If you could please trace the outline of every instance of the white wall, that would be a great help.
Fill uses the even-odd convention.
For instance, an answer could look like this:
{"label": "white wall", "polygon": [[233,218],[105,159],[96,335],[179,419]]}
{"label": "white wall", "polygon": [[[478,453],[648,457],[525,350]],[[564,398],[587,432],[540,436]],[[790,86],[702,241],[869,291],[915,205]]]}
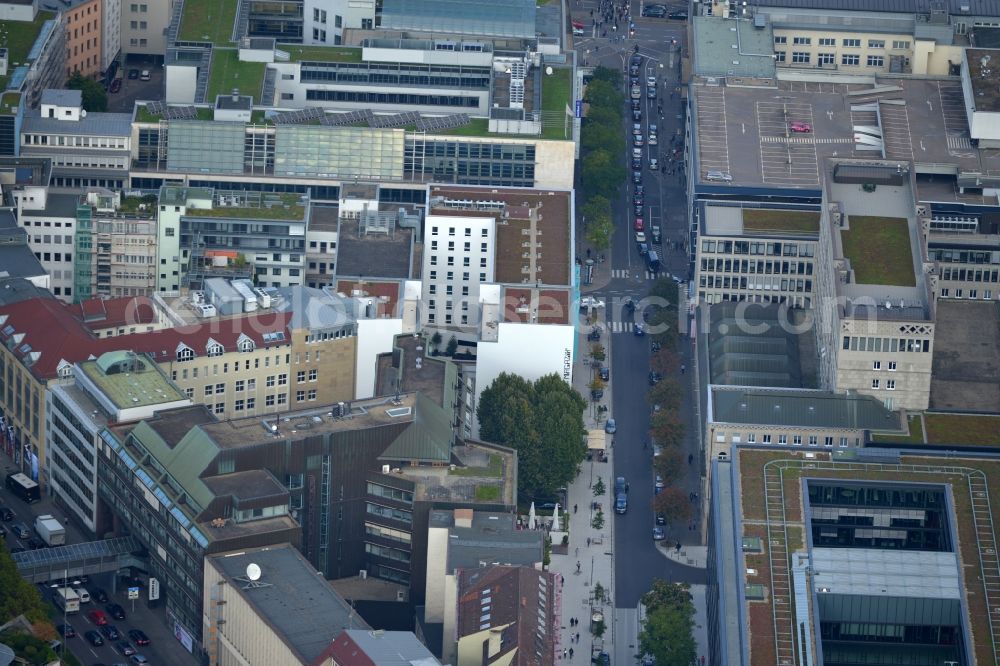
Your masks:
{"label": "white wall", "polygon": [[376,367],[377,356],[382,353],[390,352],[396,335],[402,333],[402,320],[397,318],[391,319],[358,319],[358,339],[357,346],[355,400],[373,397],[375,389]]}
{"label": "white wall", "polygon": [[[425,222],[426,235],[424,247],[422,272],[425,324],[433,326],[477,326],[479,318],[475,311],[480,299],[480,284],[494,282],[496,240],[496,217],[428,215]],[[461,305],[463,301],[469,303],[469,311],[462,311]],[[454,266],[447,266],[447,257],[454,257]],[[453,308],[448,310],[445,303],[452,300]],[[468,295],[462,295],[462,287],[468,287]],[[449,313],[453,315],[453,321],[447,322],[446,317]],[[453,295],[447,295],[448,286],[453,287]],[[463,324],[461,318],[465,314],[469,321]],[[464,266],[465,257],[469,258],[469,267]],[[469,273],[469,280],[464,280],[464,273]],[[430,314],[434,314],[434,322],[430,321]],[[479,280],[484,272],[486,280]],[[449,242],[454,244],[453,249],[449,249]],[[480,264],[485,258],[485,268]],[[470,250],[464,250],[467,242]],[[449,272],[453,274],[452,278],[447,277]],[[434,308],[429,307],[433,300]],[[481,249],[485,243],[486,251]]]}
{"label": "white wall", "polygon": [[432,623],[443,622],[446,597],[447,555],[448,551],[449,529],[441,527],[430,527],[428,531],[427,540],[427,565],[425,583],[425,622]]}
{"label": "white wall", "polygon": [[102,41],[102,59],[101,66],[102,72],[106,70],[119,53],[121,49],[121,26],[122,0],[103,0],[102,15],[103,26]]}
{"label": "white wall", "polygon": [[[482,393],[502,371],[513,373],[532,381],[544,375],[556,373],[571,385],[574,354],[575,331],[573,326],[566,325],[509,323],[500,323],[497,342],[479,342],[476,365],[476,405]],[[474,436],[478,436],[479,423],[476,419],[473,430]]]}
{"label": "white wall", "polygon": [[170,103],[194,103],[195,99],[198,67],[182,65],[167,65],[166,69],[166,101]]}
{"label": "white wall", "polygon": [[30,22],[34,19],[35,11],[34,3],[20,4],[22,3],[13,4],[15,3],[0,2],[0,20],[9,21],[26,21]]}
{"label": "white wall", "polygon": [[46,215],[44,211],[23,211],[18,223],[27,231],[28,246],[38,257],[47,274],[43,280],[30,280],[35,284],[51,289],[56,296],[68,302],[73,301],[72,286],[73,288],[75,218],[58,217]]}

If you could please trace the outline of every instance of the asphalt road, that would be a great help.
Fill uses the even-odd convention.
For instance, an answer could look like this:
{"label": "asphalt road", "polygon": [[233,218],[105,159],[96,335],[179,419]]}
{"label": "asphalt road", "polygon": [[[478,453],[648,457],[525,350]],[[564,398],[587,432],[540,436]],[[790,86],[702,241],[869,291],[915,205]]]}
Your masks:
{"label": "asphalt road", "polygon": [[[613,206],[616,229],[610,257],[613,279],[595,295],[605,299],[612,324],[612,414],[617,424],[614,463],[616,476],[625,476],[630,485],[628,513],[615,516],[616,608],[634,608],[654,578],[703,584],[705,571],[683,566],[667,558],[651,538],[654,518],[650,503],[654,494],[651,447],[646,446],[651,408],[647,400],[650,347],[649,336],[634,336],[630,318],[621,312],[620,305],[625,297],[642,298],[648,293],[652,278],[634,240],[634,217],[630,163],[626,164],[629,176]],[[638,2],[633,2],[635,39],[617,43],[591,36],[576,40],[578,50],[591,66],[599,64],[627,73],[628,59],[637,43],[644,58],[640,80],[643,107],[642,128],[644,137],[643,182],[645,189],[643,217],[647,235],[650,225],[660,225],[663,243],[651,247],[661,255],[664,272],[687,280],[688,266],[684,248],[686,211],[682,178],[677,167],[672,175],[649,170],[649,156],[655,156],[663,163],[672,150],[671,137],[683,135],[683,118],[679,92],[680,53],[684,46],[686,23],[662,19],[638,18]],[[678,483],[688,492],[699,492],[701,480],[700,453],[689,385],[682,411],[689,423],[687,449],[695,458],[687,476]],[[667,542],[700,543],[700,533],[684,525],[669,525]],[[627,163],[632,156],[632,118],[630,102],[626,102],[623,130],[628,136]],[[588,17],[592,2],[573,3],[573,16]],[[657,99],[646,97],[646,76],[657,77]],[[648,146],[648,124],[657,124],[658,146]]]}

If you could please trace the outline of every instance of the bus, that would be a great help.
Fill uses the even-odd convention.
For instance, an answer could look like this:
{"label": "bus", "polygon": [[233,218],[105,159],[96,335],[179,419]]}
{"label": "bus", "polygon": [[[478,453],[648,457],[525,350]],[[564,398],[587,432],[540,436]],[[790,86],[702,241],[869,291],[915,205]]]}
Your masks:
{"label": "bus", "polygon": [[59,610],[67,614],[79,612],[81,600],[76,591],[71,588],[57,588],[53,596],[53,601]]}
{"label": "bus", "polygon": [[29,504],[40,500],[40,490],[38,484],[23,473],[9,473],[6,478],[6,485],[9,490],[25,502]]}

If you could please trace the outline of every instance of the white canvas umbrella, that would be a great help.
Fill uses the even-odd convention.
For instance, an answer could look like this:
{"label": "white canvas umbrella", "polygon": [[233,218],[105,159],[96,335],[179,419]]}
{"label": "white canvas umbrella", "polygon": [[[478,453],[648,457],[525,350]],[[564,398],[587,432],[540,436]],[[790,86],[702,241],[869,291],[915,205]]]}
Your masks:
{"label": "white canvas umbrella", "polygon": [[560,507],[559,503],[556,503],[554,508],[553,519],[553,523],[552,528],[557,531],[560,530]]}
{"label": "white canvas umbrella", "polygon": [[534,502],[532,502],[529,509],[528,518],[528,529],[532,530],[536,529],[536,511]]}

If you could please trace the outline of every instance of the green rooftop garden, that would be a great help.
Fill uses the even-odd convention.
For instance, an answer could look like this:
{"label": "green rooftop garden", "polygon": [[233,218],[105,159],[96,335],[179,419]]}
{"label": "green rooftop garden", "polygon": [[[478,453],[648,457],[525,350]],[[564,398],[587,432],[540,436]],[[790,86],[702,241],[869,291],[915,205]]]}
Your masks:
{"label": "green rooftop garden", "polygon": [[206,96],[206,102],[214,104],[217,95],[229,95],[233,89],[239,89],[242,95],[253,95],[254,103],[261,103],[260,97],[264,79],[266,63],[258,62],[244,62],[239,60],[237,49],[213,49],[211,68]]}
{"label": "green rooftop garden", "polygon": [[265,111],[261,110],[254,110],[251,114],[251,124],[264,125],[271,125],[274,123],[265,117]]}
{"label": "green rooftop garden", "polygon": [[818,234],[819,230],[820,213],[812,211],[759,209],[743,209],[743,224],[745,232],[768,233]]}
{"label": "green rooftop garden", "polygon": [[911,444],[924,444],[923,422],[920,415],[909,415],[908,422],[909,434],[903,435],[881,434],[872,436],[872,440],[876,442],[908,443]]}
{"label": "green rooftop garden", "polygon": [[[164,117],[149,112],[145,105],[141,105],[136,108],[136,116],[135,118],[137,122],[158,123]],[[196,107],[196,119],[210,121],[214,119],[214,109],[203,107]]]}
{"label": "green rooftop garden", "polygon": [[136,213],[140,211],[140,205],[145,205],[148,212],[156,212],[157,196],[153,194],[142,196],[121,197],[119,211],[129,213]]}
{"label": "green rooftop garden", "polygon": [[183,11],[178,37],[179,41],[210,42],[214,44],[228,44],[232,42],[231,38],[234,27],[238,4],[238,0],[184,0]]}
{"label": "green rooftop garden", "polygon": [[339,62],[362,63],[362,48],[335,46],[304,46],[285,44],[279,44],[276,48],[288,53],[292,62],[310,61],[325,62]]}
{"label": "green rooftop garden", "polygon": [[850,215],[848,229],[840,231],[844,256],[849,259],[857,283],[864,284],[903,286],[916,286],[908,225],[906,218]]}
{"label": "green rooftop garden", "polygon": [[18,21],[0,21],[0,47],[8,48],[8,75],[0,77],[0,91],[6,88],[10,74],[18,65],[25,64],[31,49],[38,37],[45,21],[56,17],[53,12],[39,11],[34,21],[30,22]]}
{"label": "green rooftop garden", "polygon": [[566,108],[570,105],[573,91],[572,80],[572,70],[568,68],[561,69],[553,69],[553,73],[549,75],[542,73],[542,108],[544,120],[552,125],[543,124],[542,138],[555,140],[572,139],[572,123],[565,120]]}
{"label": "green rooftop garden", "polygon": [[1000,446],[1000,416],[992,415],[977,415],[950,413],[924,413],[924,419],[927,431],[927,442],[935,444],[959,444]]}
{"label": "green rooftop garden", "polygon": [[16,114],[21,99],[21,95],[19,92],[11,91],[6,91],[0,97],[0,115],[12,115]]}
{"label": "green rooftop garden", "polygon": [[500,455],[492,454],[489,457],[488,467],[459,467],[449,472],[449,475],[467,477],[481,477],[500,478],[502,475],[502,459]]}
{"label": "green rooftop garden", "polygon": [[[263,205],[259,207],[214,207],[210,209],[189,209],[188,215],[192,217],[206,217],[252,219],[285,220],[295,221],[305,219],[305,208],[299,202],[299,195],[291,194],[272,195],[266,194]],[[267,203],[273,203],[268,208]]]}

